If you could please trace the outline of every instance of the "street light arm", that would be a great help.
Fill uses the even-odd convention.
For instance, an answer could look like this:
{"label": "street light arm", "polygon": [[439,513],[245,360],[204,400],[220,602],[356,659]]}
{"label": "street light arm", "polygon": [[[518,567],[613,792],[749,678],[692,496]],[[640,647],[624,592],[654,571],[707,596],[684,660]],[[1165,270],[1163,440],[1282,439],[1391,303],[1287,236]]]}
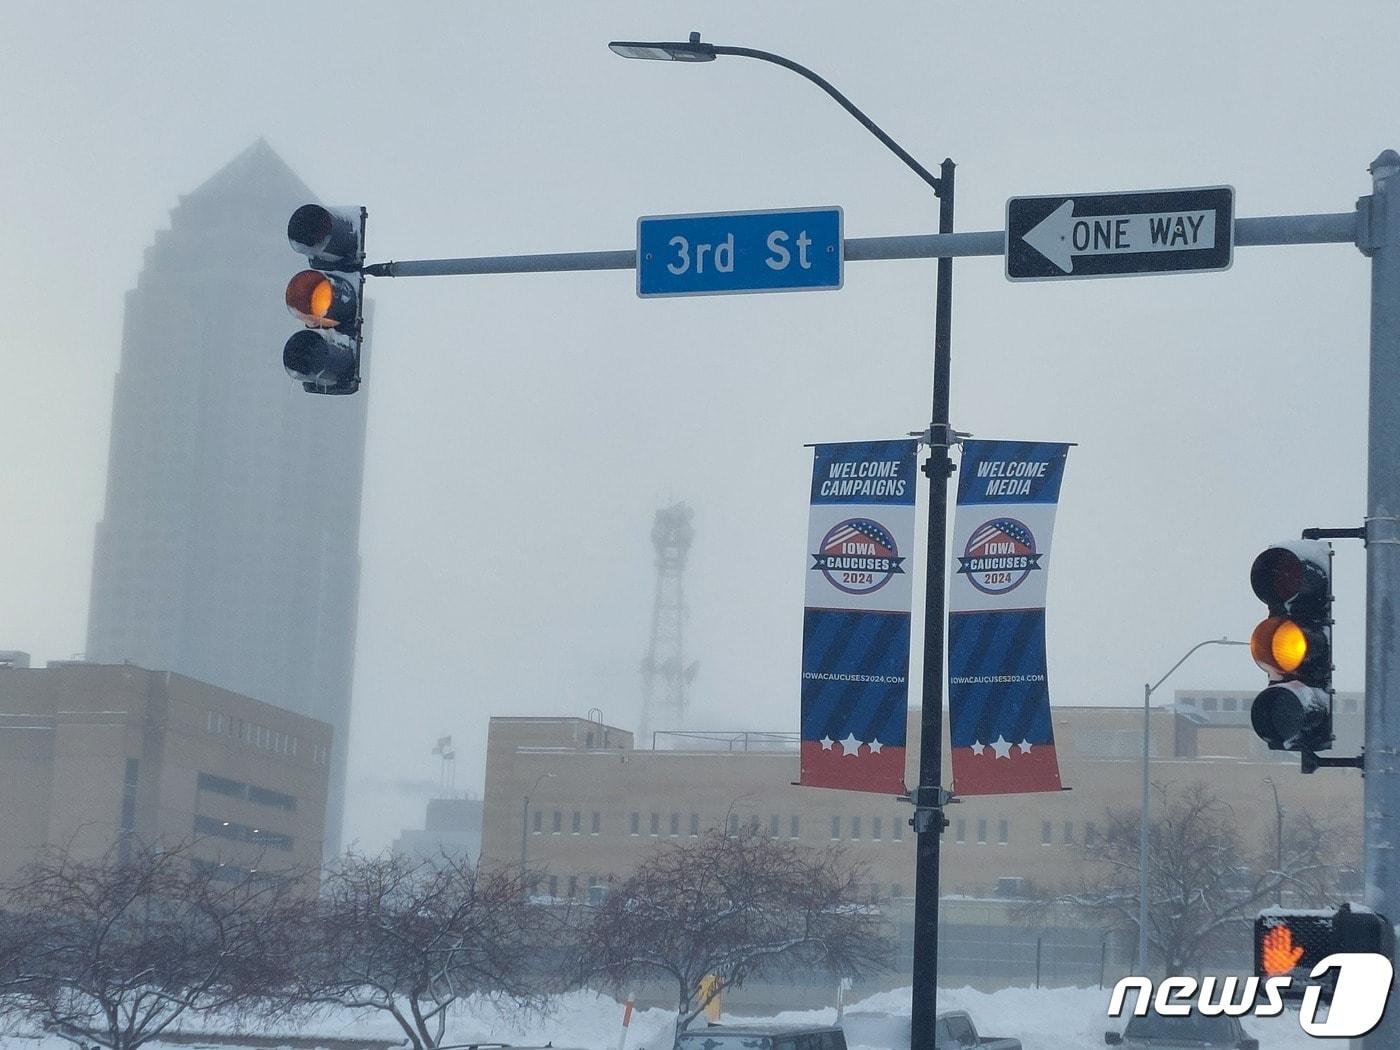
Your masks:
{"label": "street light arm", "polygon": [[860,109],[831,84],[819,75],[798,63],[777,54],[755,49],[723,45],[710,45],[709,50],[716,55],[729,55],[751,58],[781,66],[797,73],[817,85],[840,105],[897,156],[941,197],[942,180],[927,170]]}
{"label": "street light arm", "polygon": [[1250,644],[1247,642],[1222,638],[1206,640],[1198,643],[1190,649],[1154,684],[1147,688],[1148,697],[1153,693],[1193,654],[1198,650],[1208,645],[1221,645],[1244,646]]}

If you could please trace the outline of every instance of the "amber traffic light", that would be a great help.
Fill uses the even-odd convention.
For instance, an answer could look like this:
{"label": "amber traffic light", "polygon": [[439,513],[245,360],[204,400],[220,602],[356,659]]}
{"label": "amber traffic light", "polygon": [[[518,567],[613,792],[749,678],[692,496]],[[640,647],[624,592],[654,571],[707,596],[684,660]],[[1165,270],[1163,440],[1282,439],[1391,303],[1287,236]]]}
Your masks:
{"label": "amber traffic light", "polygon": [[1251,632],[1250,649],[1255,662],[1269,675],[1270,685],[1255,698],[1251,710],[1252,727],[1271,749],[1313,752],[1332,746],[1331,677],[1331,549],[1324,541],[1304,540],[1271,545],[1254,560],[1249,577],[1256,596],[1268,606],[1268,616]]}
{"label": "amber traffic light", "polygon": [[364,208],[332,208],[311,204],[298,208],[290,218],[286,234],[293,249],[307,256],[312,267],[293,275],[286,288],[285,301],[289,311],[307,327],[289,338],[283,353],[284,369],[310,393],[349,394],[359,389],[362,344],[364,236],[366,213]]}

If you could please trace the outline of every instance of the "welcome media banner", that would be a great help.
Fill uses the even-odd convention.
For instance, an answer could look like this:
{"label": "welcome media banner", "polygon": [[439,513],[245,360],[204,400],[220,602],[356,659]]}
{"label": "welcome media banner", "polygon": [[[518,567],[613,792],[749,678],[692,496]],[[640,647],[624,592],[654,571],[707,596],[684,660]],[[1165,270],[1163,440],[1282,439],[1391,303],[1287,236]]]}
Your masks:
{"label": "welcome media banner", "polygon": [[817,444],[811,489],[802,659],[800,784],[898,795],[904,793],[912,584],[910,558],[914,542],[915,440]]}
{"label": "welcome media banner", "polygon": [[949,719],[953,789],[957,795],[1003,794],[1061,790],[1050,715],[1045,646],[1045,597],[1051,538],[1068,444],[971,440],[964,443],[952,542],[956,561],[950,580],[948,629]]}

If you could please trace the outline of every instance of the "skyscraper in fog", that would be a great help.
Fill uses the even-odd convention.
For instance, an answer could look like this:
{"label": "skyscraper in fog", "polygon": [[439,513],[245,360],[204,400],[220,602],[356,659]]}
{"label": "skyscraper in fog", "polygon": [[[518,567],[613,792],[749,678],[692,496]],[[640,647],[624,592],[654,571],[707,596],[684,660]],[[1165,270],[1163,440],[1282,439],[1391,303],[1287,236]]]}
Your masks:
{"label": "skyscraper in fog", "polygon": [[337,849],[343,809],[359,575],[358,543],[367,391],[349,397],[309,396],[281,368],[281,347],[296,325],[281,303],[285,282],[303,261],[288,247],[284,229],[294,208],[317,198],[261,139],[176,204],[168,229],[157,232],[134,290],[127,293],[120,368],[115,383],[105,514],[97,526],[87,644],[87,659],[170,670],[328,722],[335,728],[327,816],[327,846]]}

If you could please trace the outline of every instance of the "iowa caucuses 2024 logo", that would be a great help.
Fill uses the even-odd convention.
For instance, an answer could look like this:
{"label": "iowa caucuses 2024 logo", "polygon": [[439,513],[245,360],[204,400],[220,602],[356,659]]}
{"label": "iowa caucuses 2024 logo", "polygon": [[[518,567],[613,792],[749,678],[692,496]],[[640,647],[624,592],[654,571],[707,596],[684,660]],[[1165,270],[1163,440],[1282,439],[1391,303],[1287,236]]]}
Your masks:
{"label": "iowa caucuses 2024 logo", "polygon": [[868,518],[857,517],[844,520],[831,528],[822,539],[819,551],[813,554],[812,571],[820,571],[833,586],[846,593],[856,595],[868,594],[881,588],[896,574],[903,574],[903,557],[898,556],[896,542],[888,530],[878,522]]}
{"label": "iowa caucuses 2024 logo", "polygon": [[1010,518],[997,518],[985,522],[973,530],[960,561],[959,574],[966,574],[970,583],[978,590],[991,595],[1001,595],[1013,590],[1027,578],[1031,571],[1041,569],[1034,537],[1029,528],[1021,522]]}

